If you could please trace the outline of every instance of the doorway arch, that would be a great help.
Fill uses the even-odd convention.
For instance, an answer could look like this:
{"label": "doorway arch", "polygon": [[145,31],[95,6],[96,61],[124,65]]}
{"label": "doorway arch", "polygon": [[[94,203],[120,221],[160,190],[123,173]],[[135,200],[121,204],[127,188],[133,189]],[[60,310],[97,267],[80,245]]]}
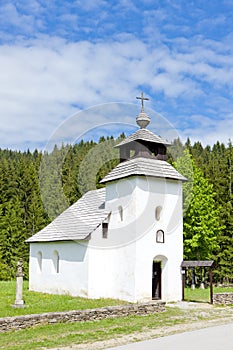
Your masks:
{"label": "doorway arch", "polygon": [[161,300],[163,297],[163,293],[165,286],[166,272],[166,268],[167,258],[164,256],[158,255],[160,256],[155,256],[152,263],[152,299],[155,300]]}

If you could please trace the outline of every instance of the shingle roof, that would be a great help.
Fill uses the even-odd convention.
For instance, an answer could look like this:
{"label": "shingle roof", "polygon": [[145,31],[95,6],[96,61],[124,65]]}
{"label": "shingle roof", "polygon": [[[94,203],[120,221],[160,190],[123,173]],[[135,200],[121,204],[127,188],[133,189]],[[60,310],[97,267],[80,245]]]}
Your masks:
{"label": "shingle roof", "polygon": [[165,161],[148,158],[144,158],[140,157],[141,158],[135,158],[122,162],[100,181],[100,183],[104,183],[131,176],[139,175],[150,176],[161,178],[173,179],[183,181],[187,181],[187,179],[178,172],[175,168]]}
{"label": "shingle roof", "polygon": [[138,131],[126,138],[121,142],[117,145],[114,147],[120,147],[126,144],[134,141],[141,140],[149,142],[157,143],[165,145],[171,145],[168,141],[154,134],[154,133],[147,129],[139,129]]}
{"label": "shingle roof", "polygon": [[181,267],[213,267],[214,265],[214,261],[212,260],[208,260],[210,261],[184,261],[181,263]]}
{"label": "shingle roof", "polygon": [[105,195],[105,188],[101,189],[87,192],[84,196],[75,203],[68,208],[46,227],[37,233],[27,240],[28,243],[35,242],[61,241],[72,240],[81,240],[88,239],[90,234],[106,219],[110,212],[104,209]]}

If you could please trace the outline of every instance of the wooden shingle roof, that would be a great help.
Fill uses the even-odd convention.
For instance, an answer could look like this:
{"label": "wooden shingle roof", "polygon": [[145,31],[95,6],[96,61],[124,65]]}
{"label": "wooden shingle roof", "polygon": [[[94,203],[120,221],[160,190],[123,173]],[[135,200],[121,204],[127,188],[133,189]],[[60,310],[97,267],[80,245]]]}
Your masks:
{"label": "wooden shingle roof", "polygon": [[88,239],[90,235],[109,215],[109,211],[106,211],[104,206],[105,200],[105,189],[100,189],[98,190],[93,190],[88,192],[81,198],[62,213],[54,220],[50,224],[27,240],[28,243],[37,242],[80,240]]}
{"label": "wooden shingle roof", "polygon": [[126,138],[121,142],[114,147],[120,147],[128,143],[129,143],[140,140],[143,141],[145,141],[153,143],[163,144],[163,145],[167,146],[171,145],[168,141],[154,134],[154,133],[147,129],[139,129],[138,131]]}
{"label": "wooden shingle roof", "polygon": [[181,263],[181,267],[185,267],[183,268],[190,267],[212,267],[214,266],[214,262],[213,260],[203,261],[198,260],[196,261],[184,261]]}
{"label": "wooden shingle roof", "polygon": [[145,158],[142,157],[138,158],[132,158],[128,160],[121,163],[116,167],[99,182],[101,183],[105,183],[126,177],[139,175],[146,176],[150,176],[154,177],[159,178],[173,179],[181,181],[187,181],[187,179],[183,176],[171,165],[165,161],[158,160],[150,158]]}

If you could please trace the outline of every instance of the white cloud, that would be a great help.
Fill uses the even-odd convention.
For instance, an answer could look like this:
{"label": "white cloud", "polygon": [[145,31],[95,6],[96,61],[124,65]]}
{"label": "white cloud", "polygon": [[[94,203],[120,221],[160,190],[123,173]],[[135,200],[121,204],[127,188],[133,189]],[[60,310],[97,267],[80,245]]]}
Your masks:
{"label": "white cloud", "polygon": [[183,118],[190,118],[191,120],[195,119],[195,121],[198,125],[193,124],[193,127],[188,127],[183,131],[182,135],[184,141],[189,137],[192,143],[200,140],[203,146],[209,145],[213,145],[217,141],[227,144],[230,139],[233,140],[232,136],[233,117],[233,113],[226,115],[222,118],[217,119],[212,119],[211,116],[209,117],[201,115],[199,116],[186,116]]}
{"label": "white cloud", "polygon": [[33,15],[20,14],[18,10],[15,5],[11,3],[8,3],[0,7],[0,19],[1,25],[7,24],[7,26],[11,25],[11,26],[16,28],[16,29],[20,28],[20,31],[32,31],[34,27],[34,19]]}
{"label": "white cloud", "polygon": [[[176,105],[180,105],[180,111],[183,107],[192,115],[202,115],[194,129],[189,126],[197,119],[185,117],[188,121],[183,134],[205,137],[209,131],[209,140],[213,139],[219,131],[228,138],[232,117],[229,112],[231,103],[229,98],[232,93],[233,81],[233,66],[231,42],[228,38],[222,43],[211,40],[203,40],[199,37],[188,39],[182,38],[171,40],[169,45],[160,44],[155,47],[145,43],[131,35],[120,35],[118,41],[100,41],[93,43],[88,41],[68,42],[57,37],[41,35],[35,40],[22,41],[14,45],[0,45],[0,113],[2,134],[1,139],[2,147],[22,145],[26,140],[31,144],[45,142],[59,123],[75,111],[75,105],[79,108],[86,108],[96,104],[115,101],[136,102],[135,97],[141,87],[145,87],[155,100],[155,104],[152,99],[147,106],[158,106],[157,95],[163,96],[159,107],[165,111],[176,101]],[[226,113],[227,117],[224,123],[228,128],[222,127],[222,122],[215,119],[214,127],[210,122],[212,117],[201,110],[201,105],[210,108],[213,104],[214,116],[222,112],[228,103]],[[179,112],[174,109],[170,114],[172,123]],[[218,95],[222,96],[222,89],[224,89],[224,99],[219,99]],[[201,128],[205,128],[206,134],[204,135]]]}

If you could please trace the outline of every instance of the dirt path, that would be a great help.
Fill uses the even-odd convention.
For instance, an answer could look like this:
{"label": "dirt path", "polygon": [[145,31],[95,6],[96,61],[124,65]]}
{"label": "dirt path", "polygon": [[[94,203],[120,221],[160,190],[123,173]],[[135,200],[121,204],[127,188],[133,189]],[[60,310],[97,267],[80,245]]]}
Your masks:
{"label": "dirt path", "polygon": [[[139,341],[147,340],[177,333],[180,333],[208,327],[231,323],[233,324],[233,308],[229,307],[222,307],[217,308],[212,306],[208,304],[186,303],[181,303],[177,304],[172,304],[168,306],[173,307],[177,307],[177,306],[186,311],[185,316],[186,322],[182,324],[179,324],[152,329],[148,331],[141,332],[124,335],[120,336],[116,339],[112,339],[90,343],[75,345],[74,343],[71,347],[55,348],[49,350],[101,350],[106,349]],[[203,317],[203,321],[200,321],[200,316]],[[189,312],[192,308],[192,312],[189,316]]]}

